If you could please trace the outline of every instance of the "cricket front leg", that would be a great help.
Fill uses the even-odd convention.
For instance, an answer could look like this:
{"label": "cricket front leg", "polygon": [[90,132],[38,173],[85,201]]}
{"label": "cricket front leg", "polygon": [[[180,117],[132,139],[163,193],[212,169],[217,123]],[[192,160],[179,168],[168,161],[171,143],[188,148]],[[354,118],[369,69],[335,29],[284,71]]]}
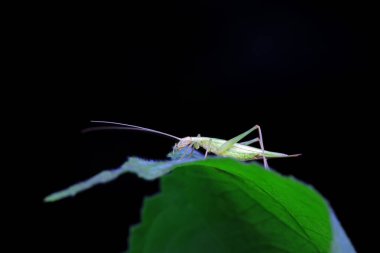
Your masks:
{"label": "cricket front leg", "polygon": [[[180,160],[184,159],[190,148],[192,148],[193,144],[189,144],[191,145],[188,145],[180,159]],[[191,152],[190,156],[192,154]]]}

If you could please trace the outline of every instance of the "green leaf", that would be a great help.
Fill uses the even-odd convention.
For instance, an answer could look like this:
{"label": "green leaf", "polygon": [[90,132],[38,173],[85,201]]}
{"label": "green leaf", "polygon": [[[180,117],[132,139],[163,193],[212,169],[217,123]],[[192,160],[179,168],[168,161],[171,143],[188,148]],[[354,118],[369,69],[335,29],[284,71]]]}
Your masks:
{"label": "green leaf", "polygon": [[[191,152],[189,151],[181,151],[179,152],[173,152],[168,154],[168,157],[172,159],[171,161],[155,161],[145,160],[134,157],[130,157],[121,167],[116,169],[103,171],[88,179],[73,185],[63,190],[51,194],[44,198],[44,202],[53,202],[61,200],[68,197],[72,197],[97,185],[108,183],[116,179],[122,175],[129,172],[136,173],[140,177],[147,180],[153,180],[162,176],[168,173],[176,167],[173,166],[202,159],[203,155],[196,151]],[[184,152],[188,152],[186,155],[187,159],[180,160]]]}
{"label": "green leaf", "polygon": [[332,230],[328,206],[321,196],[311,188],[304,185],[291,178],[286,178],[275,173],[267,171],[257,164],[245,164],[229,159],[210,159],[181,165],[169,175],[162,178],[162,190],[160,194],[145,201],[141,224],[133,228],[130,240],[130,253],[208,252],[300,252],[304,253],[315,252],[331,252]]}
{"label": "green leaf", "polygon": [[273,171],[268,171],[256,163],[242,163],[228,158],[209,158],[205,161],[200,153],[194,152],[191,158],[180,160],[182,153],[173,153],[168,156],[174,160],[168,161],[148,161],[132,157],[118,169],[102,172],[95,176],[59,192],[49,195],[44,201],[55,201],[78,193],[101,183],[110,182],[126,172],[132,172],[147,180],[161,178],[161,193],[145,199],[142,215],[142,222],[131,230],[129,253],[194,253],[254,252],[277,253],[291,252],[300,253],[355,253],[354,248],[329,205],[313,188],[290,177],[285,177]]}
{"label": "green leaf", "polygon": [[335,214],[331,208],[330,209],[330,215],[331,221],[333,228],[333,232],[332,253],[356,253],[356,252],[352,244],[341,225]]}

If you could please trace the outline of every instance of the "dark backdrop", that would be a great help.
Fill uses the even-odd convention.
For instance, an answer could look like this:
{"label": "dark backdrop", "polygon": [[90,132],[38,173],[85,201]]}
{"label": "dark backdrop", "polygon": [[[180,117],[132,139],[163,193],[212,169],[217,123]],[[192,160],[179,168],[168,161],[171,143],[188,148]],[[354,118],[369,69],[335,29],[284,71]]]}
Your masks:
{"label": "dark backdrop", "polygon": [[[89,120],[110,120],[150,127],[179,136],[198,135],[225,138],[231,138],[257,124],[262,126],[266,149],[290,154],[302,153],[302,157],[269,161],[272,168],[286,175],[292,175],[312,185],[328,199],[359,252],[367,247],[360,237],[371,219],[363,216],[368,206],[367,199],[358,193],[365,168],[364,137],[368,122],[366,115],[372,102],[368,97],[370,80],[368,76],[370,20],[369,8],[363,4],[332,1],[253,1],[245,2],[211,1],[170,3],[140,2],[123,6],[107,6],[92,4],[84,6],[63,6],[50,14],[51,19],[41,21],[47,26],[43,30],[45,40],[41,42],[46,55],[44,59],[47,66],[43,82],[50,84],[44,87],[44,103],[41,109],[53,109],[44,117],[49,138],[44,169],[39,170],[39,183],[35,186],[37,203],[47,194],[89,177],[105,169],[118,168],[130,155],[153,159],[164,159],[174,143],[165,137],[139,132],[116,131],[81,134],[80,130],[90,126]],[[129,225],[138,223],[143,197],[158,192],[158,181],[146,182],[131,175],[126,175],[116,181],[55,204],[39,204],[40,251],[59,252],[119,252],[126,248]]]}

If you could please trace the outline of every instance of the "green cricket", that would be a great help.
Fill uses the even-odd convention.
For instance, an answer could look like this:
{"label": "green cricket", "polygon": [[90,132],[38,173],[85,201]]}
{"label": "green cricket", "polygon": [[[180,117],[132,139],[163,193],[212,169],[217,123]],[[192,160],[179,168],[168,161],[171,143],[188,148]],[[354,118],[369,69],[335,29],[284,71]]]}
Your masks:
{"label": "green cricket", "polygon": [[[152,129],[134,125],[108,121],[92,121],[90,122],[105,124],[114,126],[106,126],[87,128],[84,132],[99,130],[114,129],[137,130],[159,134],[178,140],[174,147],[174,151],[179,151],[185,148],[194,150],[192,148],[198,149],[201,147],[206,150],[204,158],[206,158],[209,152],[219,156],[234,158],[241,161],[257,160],[262,159],[266,169],[269,170],[267,158],[285,158],[298,156],[301,154],[289,155],[265,150],[264,147],[262,134],[260,126],[256,125],[247,131],[229,140],[225,140],[216,138],[198,136],[194,137],[190,137],[190,136],[182,138],[163,132]],[[258,131],[259,136],[249,141],[241,142],[240,141],[255,130]],[[250,145],[259,141],[260,148],[249,146]],[[186,155],[187,151],[183,154]]]}

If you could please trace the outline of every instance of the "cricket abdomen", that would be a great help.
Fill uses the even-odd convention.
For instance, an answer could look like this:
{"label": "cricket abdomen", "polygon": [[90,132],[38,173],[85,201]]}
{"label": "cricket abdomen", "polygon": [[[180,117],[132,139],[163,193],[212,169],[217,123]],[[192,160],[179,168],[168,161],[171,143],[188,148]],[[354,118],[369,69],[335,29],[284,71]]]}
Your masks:
{"label": "cricket abdomen", "polygon": [[221,139],[205,137],[192,137],[192,141],[197,143],[206,150],[219,156],[225,157],[229,157],[244,161],[260,159],[264,156],[268,158],[282,157],[286,157],[288,155],[281,153],[273,152],[264,150],[264,153],[261,149],[253,147],[240,144],[235,144],[229,149],[221,153],[218,149],[227,141]]}

